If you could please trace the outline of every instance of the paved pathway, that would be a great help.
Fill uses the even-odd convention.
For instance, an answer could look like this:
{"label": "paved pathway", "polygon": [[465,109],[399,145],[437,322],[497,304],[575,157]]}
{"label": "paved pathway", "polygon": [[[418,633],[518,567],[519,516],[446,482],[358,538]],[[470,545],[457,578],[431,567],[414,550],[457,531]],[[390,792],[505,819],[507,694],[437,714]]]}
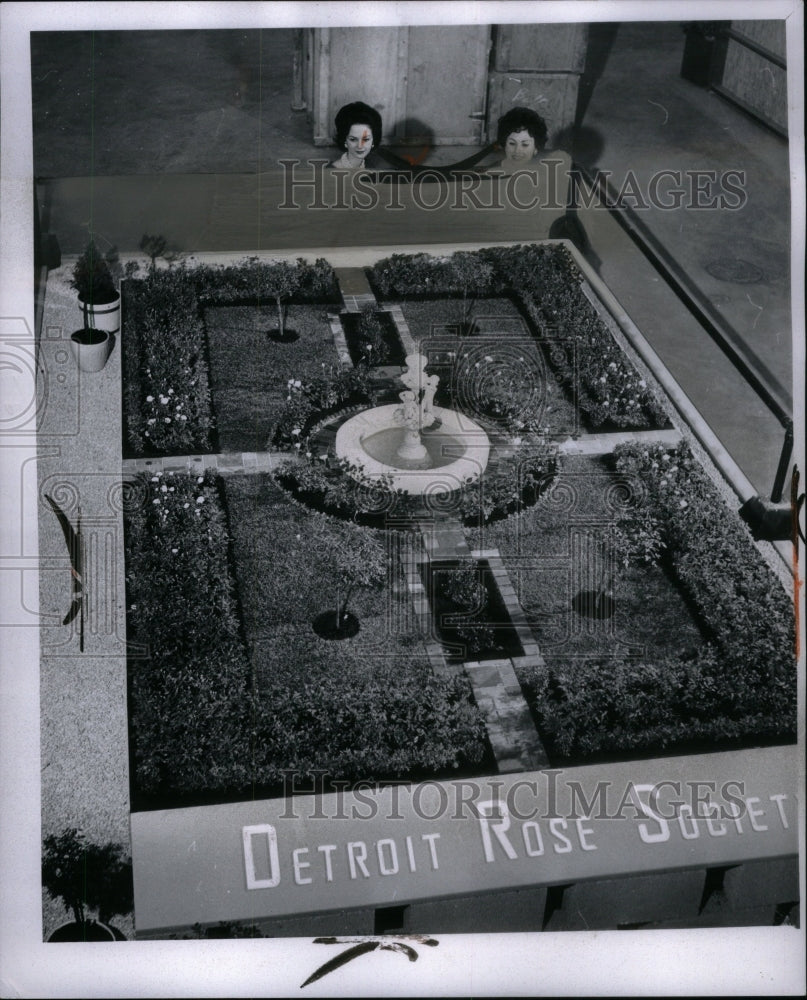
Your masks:
{"label": "paved pathway", "polygon": [[356,267],[335,268],[335,272],[339,285],[345,308],[348,312],[360,312],[364,306],[376,306],[376,300],[368,282],[364,269]]}

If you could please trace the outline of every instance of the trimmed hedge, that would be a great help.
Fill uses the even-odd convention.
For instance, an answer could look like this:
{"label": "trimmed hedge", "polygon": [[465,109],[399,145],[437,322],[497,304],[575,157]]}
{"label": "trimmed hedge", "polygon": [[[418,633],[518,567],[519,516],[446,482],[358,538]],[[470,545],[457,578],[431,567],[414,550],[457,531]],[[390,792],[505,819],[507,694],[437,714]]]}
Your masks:
{"label": "trimmed hedge", "polygon": [[[426,663],[405,674],[382,658],[373,672],[354,676],[325,671],[309,677],[301,664],[298,682],[253,689],[251,666],[241,631],[236,594],[229,562],[229,537],[217,479],[209,473],[199,477],[171,473],[139,478],[126,514],[128,628],[131,642],[147,644],[148,657],[130,659],[130,706],[137,790],[147,795],[221,794],[280,784],[285,769],[326,768],[332,777],[346,780],[398,778],[416,770],[450,767],[482,758],[485,726],[471,702],[466,678],[436,678]],[[337,524],[336,531],[360,530]]]}
{"label": "trimmed hedge", "polygon": [[137,452],[185,453],[210,451],[213,422],[208,369],[205,357],[205,332],[194,289],[185,269],[153,271],[145,281],[129,280],[123,284],[123,337],[125,345],[124,396],[125,424],[129,444]]}
{"label": "trimmed hedge", "polygon": [[624,475],[639,476],[648,489],[647,501],[663,525],[664,539],[677,576],[712,631],[721,650],[736,669],[753,673],[763,679],[795,677],[795,630],[791,600],[760,555],[746,526],[726,509],[726,505],[684,441],[670,453],[661,446],[621,445],[615,453],[617,470]]}
{"label": "trimmed hedge", "polygon": [[[476,282],[473,290],[475,295],[492,295],[510,292],[518,297],[531,320],[543,334],[557,339],[548,350],[548,360],[568,389],[577,391],[577,403],[594,427],[609,424],[642,428],[665,426],[668,422],[666,413],[653,391],[631,365],[581,289],[582,276],[565,247],[559,246],[522,245],[508,248],[490,248],[474,252],[478,259],[490,265],[490,277]],[[450,261],[419,254],[411,256],[395,255],[378,262],[372,270],[373,283],[383,295],[400,297],[455,293],[461,289]]]}
{"label": "trimmed hedge", "polygon": [[308,452],[306,462],[288,461],[278,467],[275,474],[278,482],[298,500],[328,514],[371,526],[384,527],[387,517],[403,518],[416,516],[424,512],[424,504],[473,525],[507,517],[534,503],[556,477],[558,468],[557,447],[550,443],[531,446],[520,455],[501,460],[480,479],[451,493],[424,500],[392,488],[391,477],[363,477],[360,466]]}
{"label": "trimmed hedge", "polygon": [[647,489],[645,504],[661,524],[666,553],[683,589],[696,606],[714,638],[695,655],[685,659],[667,658],[652,663],[610,659],[578,661],[562,670],[536,669],[519,671],[545,738],[556,754],[576,758],[598,753],[634,751],[656,752],[677,744],[737,740],[794,740],[796,731],[796,680],[795,631],[792,604],[776,576],[762,558],[745,526],[733,515],[684,442],[671,452],[660,446],[629,444],[618,447],[615,458],[618,473],[638,477]]}
{"label": "trimmed hedge", "polygon": [[[198,298],[202,306],[268,303],[275,300],[276,275],[291,265],[263,262],[255,256],[236,265],[222,266],[199,265],[189,272]],[[333,268],[324,258],[320,258],[310,265],[299,257],[293,268],[296,287],[290,300],[299,303],[327,303],[338,304],[340,300],[338,285]]]}

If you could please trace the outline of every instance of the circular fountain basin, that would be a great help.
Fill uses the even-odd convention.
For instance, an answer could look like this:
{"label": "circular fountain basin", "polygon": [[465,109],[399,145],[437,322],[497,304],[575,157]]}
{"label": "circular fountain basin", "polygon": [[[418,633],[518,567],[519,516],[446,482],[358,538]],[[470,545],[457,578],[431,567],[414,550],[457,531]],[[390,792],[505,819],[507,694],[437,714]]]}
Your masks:
{"label": "circular fountain basin", "polygon": [[390,404],[363,411],[346,421],[337,431],[335,442],[336,454],[361,470],[364,476],[370,478],[389,477],[392,487],[414,495],[449,493],[479,478],[487,465],[490,449],[489,437],[478,424],[460,412],[439,407],[432,408],[436,421],[432,428],[421,431],[421,440],[426,449],[425,459],[403,459],[397,454],[406,434],[406,428],[396,423],[392,414],[401,409],[398,404]]}

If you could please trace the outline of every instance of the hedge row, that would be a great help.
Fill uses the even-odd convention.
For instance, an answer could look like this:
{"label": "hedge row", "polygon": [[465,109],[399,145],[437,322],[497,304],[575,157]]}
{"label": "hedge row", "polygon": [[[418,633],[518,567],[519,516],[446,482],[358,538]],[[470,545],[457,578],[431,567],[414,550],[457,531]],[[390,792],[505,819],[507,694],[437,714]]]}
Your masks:
{"label": "hedge row", "polygon": [[616,452],[616,468],[622,475],[639,476],[647,491],[645,502],[662,525],[665,549],[683,589],[697,607],[713,639],[689,659],[666,658],[657,661],[581,660],[561,670],[526,670],[521,673],[544,735],[557,754],[575,758],[597,753],[636,751],[656,752],[677,744],[737,740],[793,740],[796,732],[796,682],[795,635],[792,604],[777,578],[761,557],[744,525],[733,515],[685,443],[670,453],[661,446],[622,445]]}
{"label": "hedge row", "polygon": [[205,332],[193,286],[182,269],[152,272],[145,281],[129,280],[123,284],[124,395],[125,423],[129,444],[138,453],[152,450],[170,454],[209,450],[213,422],[208,371],[205,355]]}
{"label": "hedge row", "polygon": [[795,631],[792,601],[760,555],[746,526],[731,512],[684,441],[670,453],[661,446],[621,445],[615,455],[618,472],[640,478],[647,488],[647,501],[664,526],[665,540],[676,574],[685,590],[695,602],[721,650],[736,670],[758,674],[761,679],[794,678]]}
{"label": "hedge row", "polygon": [[581,659],[562,671],[524,670],[518,671],[538,718],[539,729],[553,757],[579,760],[598,754],[657,753],[687,744],[693,745],[743,741],[785,741],[795,739],[795,690],[788,692],[766,690],[764,686],[743,684],[744,678],[728,673],[731,665],[709,648],[690,663],[666,658],[655,662]]}
{"label": "hedge row", "polygon": [[[431,295],[472,291],[476,296],[500,294],[509,291],[518,296],[532,321],[552,343],[548,359],[569,390],[576,390],[578,404],[595,428],[606,423],[641,428],[665,426],[668,416],[652,390],[634,369],[581,289],[582,276],[565,247],[529,245],[504,248],[490,248],[461,256],[478,258],[475,271],[465,261],[459,265],[423,254],[395,255],[378,262],[371,271],[374,285],[384,296]],[[468,275],[474,276],[469,286]]]}
{"label": "hedge row", "polygon": [[215,305],[256,304],[274,302],[278,294],[285,300],[297,303],[340,303],[338,284],[332,266],[322,257],[309,266],[301,257],[295,264],[262,262],[254,256],[236,265],[220,266],[200,265],[187,272],[193,283],[198,299],[204,306]]}
{"label": "hedge row", "polygon": [[553,444],[532,447],[521,455],[499,461],[480,479],[453,492],[423,499],[395,489],[391,476],[364,477],[360,468],[342,460],[333,460],[324,455],[307,454],[308,462],[285,462],[275,471],[278,482],[296,498],[320,511],[370,526],[384,527],[388,518],[416,517],[423,513],[424,505],[442,514],[456,517],[469,526],[507,517],[534,503],[556,477],[558,468],[557,449]]}
{"label": "hedge row", "polygon": [[[302,663],[296,685],[253,689],[250,662],[241,633],[235,588],[228,561],[228,531],[217,479],[207,475],[162,474],[139,479],[126,516],[128,626],[130,641],[147,645],[148,656],[130,658],[130,699],[137,789],[150,796],[222,793],[280,784],[285,769],[326,768],[333,778],[351,780],[396,777],[424,769],[438,769],[481,758],[484,726],[471,701],[467,679],[433,677],[427,663],[404,676],[382,658],[376,671],[350,677],[325,673],[309,679]],[[359,529],[337,524],[339,531]]]}

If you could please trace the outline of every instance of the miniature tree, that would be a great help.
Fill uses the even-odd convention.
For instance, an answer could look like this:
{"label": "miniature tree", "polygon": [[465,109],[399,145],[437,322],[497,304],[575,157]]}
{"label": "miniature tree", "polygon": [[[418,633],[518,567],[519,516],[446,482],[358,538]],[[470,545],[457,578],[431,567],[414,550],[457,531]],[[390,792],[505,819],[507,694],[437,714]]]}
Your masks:
{"label": "miniature tree", "polygon": [[76,828],[69,828],[58,835],[50,835],[45,838],[42,862],[42,884],[53,898],[61,900],[79,926],[94,922],[88,916],[89,911],[96,911],[104,924],[115,915],[129,913],[132,909],[131,863],[124,856],[123,848],[119,844],[109,843],[103,846],[90,843]]}
{"label": "miniature tree", "polygon": [[349,525],[336,525],[315,517],[310,524],[316,534],[312,541],[317,559],[324,572],[335,581],[335,608],[319,618],[318,622],[329,617],[330,621],[326,626],[329,637],[342,639],[351,624],[355,635],[357,619],[348,612],[349,600],[357,588],[381,587],[387,577],[387,564],[386,551],[376,532]]}
{"label": "miniature tree", "polygon": [[455,252],[450,259],[450,267],[451,281],[462,291],[462,299],[460,315],[460,333],[465,334],[469,331],[475,296],[471,294],[472,290],[478,292],[486,288],[489,284],[493,275],[492,265],[474,253],[468,252]]}
{"label": "miniature tree", "polygon": [[156,269],[156,258],[164,253],[167,246],[167,241],[165,237],[161,235],[152,235],[144,234],[140,242],[140,249],[151,259],[151,272],[153,273]]}
{"label": "miniature tree", "polygon": [[285,326],[285,305],[288,301],[299,289],[302,281],[302,268],[285,262],[279,262],[264,270],[261,276],[262,292],[275,300],[277,306],[278,320],[278,339],[282,340],[286,337]]}

